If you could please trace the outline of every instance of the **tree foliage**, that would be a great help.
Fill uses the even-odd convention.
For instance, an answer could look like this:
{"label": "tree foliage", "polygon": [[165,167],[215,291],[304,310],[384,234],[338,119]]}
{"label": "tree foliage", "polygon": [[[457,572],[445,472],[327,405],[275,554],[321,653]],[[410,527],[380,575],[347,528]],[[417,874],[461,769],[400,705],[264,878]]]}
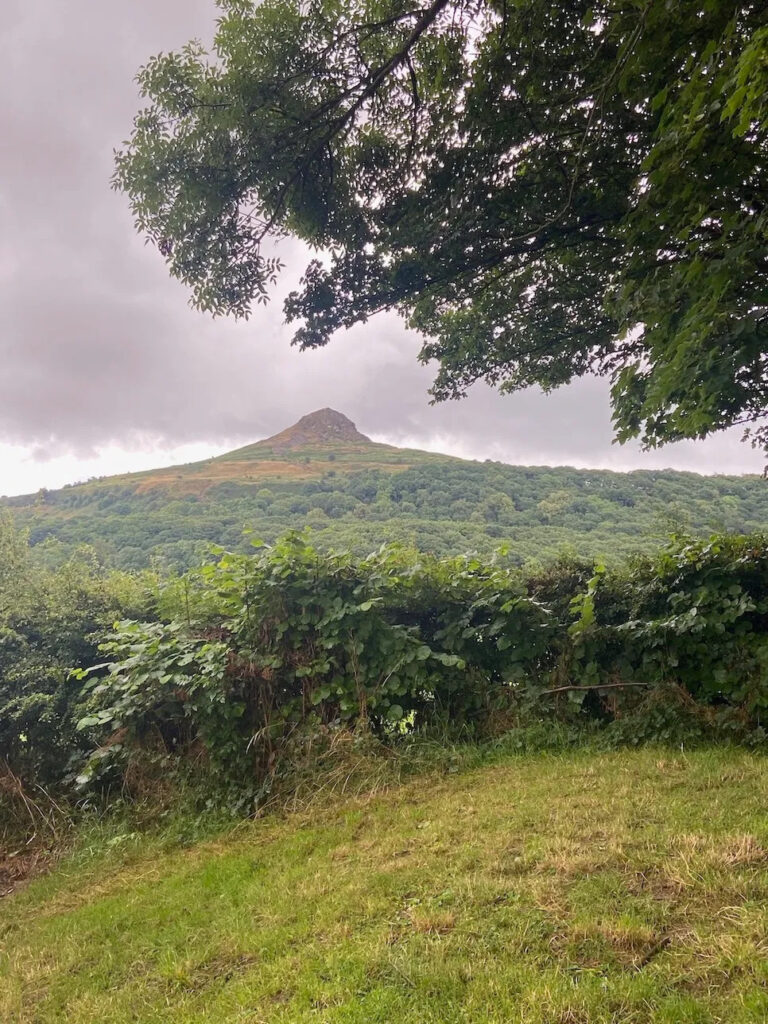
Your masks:
{"label": "tree foliage", "polygon": [[564,550],[613,564],[634,553],[655,551],[672,532],[706,536],[714,532],[748,533],[763,530],[768,522],[768,489],[758,477],[704,476],[667,470],[626,473],[558,467],[516,467],[494,462],[471,462],[418,452],[393,450],[390,468],[382,468],[383,453],[374,449],[368,469],[362,461],[350,465],[341,449],[335,461],[317,461],[318,453],[309,449],[290,457],[299,472],[307,469],[303,459],[311,455],[316,476],[279,477],[269,471],[271,463],[255,463],[252,477],[244,473],[198,491],[175,490],[173,483],[149,487],[129,479],[106,479],[46,493],[44,502],[32,496],[7,499],[17,522],[29,529],[36,562],[57,565],[81,543],[94,544],[103,560],[122,569],[142,569],[154,563],[187,570],[204,559],[210,542],[235,550],[248,550],[246,527],[271,544],[288,530],[311,526],[314,543],[322,549],[344,550],[361,557],[389,539],[442,556],[468,550],[488,557],[504,542],[514,563],[553,561]]}
{"label": "tree foliage", "polygon": [[459,396],[478,378],[512,391],[535,383],[550,389],[589,371],[612,375],[617,437],[641,436],[650,446],[742,423],[759,425],[768,405],[766,339],[768,308],[766,120],[768,11],[761,1],[618,0],[553,4],[547,0],[436,0],[422,7],[399,0],[265,0],[220,0],[222,15],[211,56],[197,44],[151,59],[138,78],[148,105],[137,118],[132,137],[118,157],[115,184],[129,194],[139,229],[154,240],[202,310],[246,316],[254,301],[264,301],[280,267],[265,240],[291,231],[328,255],[312,261],[285,308],[301,347],[323,346],[335,331],[395,307],[426,337],[421,359],[437,361],[436,399]]}

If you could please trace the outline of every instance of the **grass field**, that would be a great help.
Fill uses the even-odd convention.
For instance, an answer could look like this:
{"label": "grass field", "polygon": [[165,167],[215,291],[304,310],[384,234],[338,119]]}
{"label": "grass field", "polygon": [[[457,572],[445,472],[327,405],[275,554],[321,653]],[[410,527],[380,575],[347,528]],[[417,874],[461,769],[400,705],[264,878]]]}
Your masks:
{"label": "grass field", "polygon": [[229,834],[184,848],[130,834],[114,837],[108,853],[82,850],[53,873],[0,903],[0,1021],[16,1024],[247,1022],[402,1022],[406,1024],[595,1024],[629,1022],[648,1024],[739,1024],[768,1021],[768,759],[741,751],[719,749],[686,753],[657,750],[517,756],[455,775],[421,778],[373,799],[338,800],[302,813],[243,825]]}

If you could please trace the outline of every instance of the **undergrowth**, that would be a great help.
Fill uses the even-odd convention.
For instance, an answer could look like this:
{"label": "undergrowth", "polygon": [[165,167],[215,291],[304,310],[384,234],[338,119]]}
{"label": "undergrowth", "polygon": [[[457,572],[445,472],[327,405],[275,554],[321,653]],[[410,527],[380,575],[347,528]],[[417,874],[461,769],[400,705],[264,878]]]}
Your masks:
{"label": "undergrowth", "polygon": [[245,811],[268,800],[276,773],[302,743],[316,744],[337,731],[368,732],[390,746],[408,732],[484,738],[545,723],[604,728],[612,742],[681,741],[729,737],[757,746],[765,741],[764,717],[768,706],[768,548],[764,538],[717,537],[706,543],[678,543],[657,557],[614,570],[563,563],[528,578],[512,566],[470,558],[438,559],[388,547],[365,559],[318,553],[303,535],[293,534],[249,557],[228,554],[163,591],[160,621],[122,621],[100,646],[105,663],[82,673],[78,734],[96,747],[75,780],[83,791],[141,790],[136,751],[166,759],[164,777],[193,763],[230,784],[229,804]]}

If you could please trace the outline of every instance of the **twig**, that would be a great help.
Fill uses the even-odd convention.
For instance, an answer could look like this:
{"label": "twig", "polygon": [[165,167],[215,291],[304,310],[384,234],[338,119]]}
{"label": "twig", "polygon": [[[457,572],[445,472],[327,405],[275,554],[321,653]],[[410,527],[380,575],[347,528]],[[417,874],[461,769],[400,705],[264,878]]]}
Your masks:
{"label": "twig", "polygon": [[619,682],[617,683],[608,683],[592,685],[567,685],[542,691],[537,695],[540,696],[554,694],[567,691],[589,691],[618,688],[635,687],[645,687],[649,684],[641,682]]}
{"label": "twig", "polygon": [[657,942],[653,944],[643,957],[637,963],[633,965],[635,971],[641,971],[647,966],[662,952],[671,944],[671,936],[665,935],[660,938]]}

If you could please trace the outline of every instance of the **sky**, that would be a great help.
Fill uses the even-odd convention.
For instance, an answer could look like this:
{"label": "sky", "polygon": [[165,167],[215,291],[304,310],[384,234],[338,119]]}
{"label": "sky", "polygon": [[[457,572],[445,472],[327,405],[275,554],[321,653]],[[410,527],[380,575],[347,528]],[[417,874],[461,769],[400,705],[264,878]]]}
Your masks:
{"label": "sky", "polygon": [[140,101],[133,76],[152,54],[177,48],[193,37],[209,43],[217,16],[213,0],[67,0],[4,0],[0,38],[1,140],[0,151],[0,494],[18,494],[102,475],[203,458],[275,433],[306,413],[328,405],[348,415],[365,434],[391,443],[507,462],[626,469],[672,467],[710,473],[761,472],[764,460],[733,433],[644,454],[637,445],[612,445],[607,382],[586,378],[549,396],[534,390],[506,397],[478,384],[464,401],[431,406],[428,393],[433,373],[416,362],[421,340],[393,314],[384,314],[334,339],[326,349],[302,354],[291,347],[279,297],[298,281],[307,256],[301,245],[288,239],[279,250],[287,269],[274,300],[245,323],[211,318],[190,309],[184,287],[171,279],[159,254],[135,233],[126,198],[110,189],[114,150],[128,135]]}

